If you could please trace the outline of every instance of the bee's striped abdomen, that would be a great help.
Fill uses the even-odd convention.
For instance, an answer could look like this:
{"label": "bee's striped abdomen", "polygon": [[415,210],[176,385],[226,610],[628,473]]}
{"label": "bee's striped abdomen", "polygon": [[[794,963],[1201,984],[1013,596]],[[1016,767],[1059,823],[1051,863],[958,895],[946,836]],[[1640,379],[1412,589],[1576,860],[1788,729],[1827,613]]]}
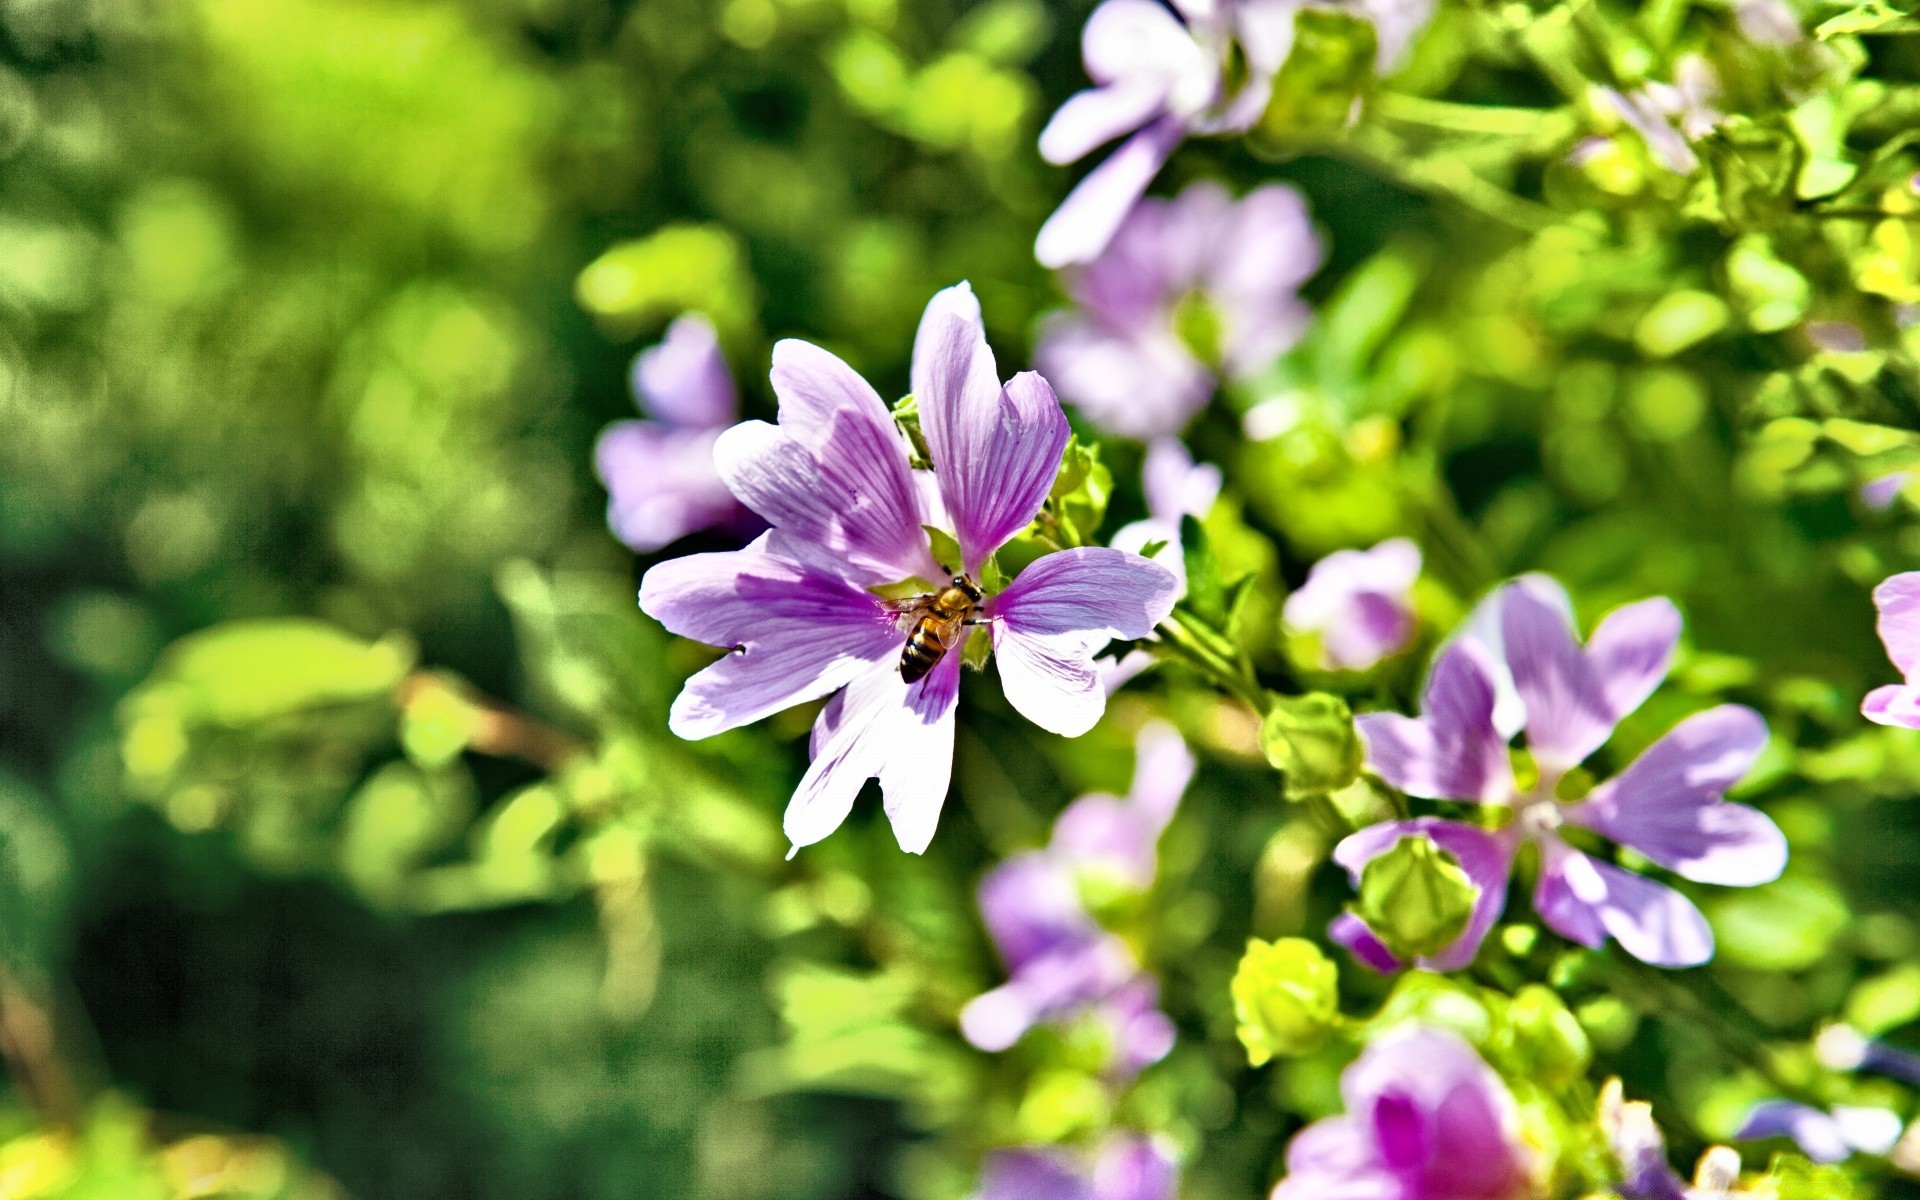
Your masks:
{"label": "bee's striped abdomen", "polygon": [[945,655],[947,647],[925,618],[914,625],[902,653],[900,668],[903,680],[909,684],[915,683],[929,673]]}

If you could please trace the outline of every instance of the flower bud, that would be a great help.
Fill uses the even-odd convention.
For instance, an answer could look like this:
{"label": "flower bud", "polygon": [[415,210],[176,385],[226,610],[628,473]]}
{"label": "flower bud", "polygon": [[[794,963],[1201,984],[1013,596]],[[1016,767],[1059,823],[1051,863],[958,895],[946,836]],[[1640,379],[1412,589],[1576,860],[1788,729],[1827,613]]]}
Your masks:
{"label": "flower bud", "polygon": [[1272,943],[1251,939],[1230,986],[1239,1035],[1253,1066],[1260,1066],[1275,1056],[1303,1054],[1319,1046],[1340,1021],[1337,994],[1338,969],[1315,944],[1300,938],[1284,938]]}
{"label": "flower bud", "polygon": [[1393,848],[1373,859],[1363,869],[1355,912],[1398,959],[1411,960],[1436,954],[1456,940],[1465,929],[1478,894],[1477,887],[1455,859],[1426,836],[1403,836]]}

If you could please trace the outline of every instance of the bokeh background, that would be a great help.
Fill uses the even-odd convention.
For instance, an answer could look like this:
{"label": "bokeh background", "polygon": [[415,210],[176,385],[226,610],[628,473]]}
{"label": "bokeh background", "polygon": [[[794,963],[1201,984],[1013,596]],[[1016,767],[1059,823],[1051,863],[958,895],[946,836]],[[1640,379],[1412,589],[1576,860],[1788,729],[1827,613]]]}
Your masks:
{"label": "bokeh background", "polygon": [[[1248,1072],[1225,988],[1246,937],[1304,931],[1340,902],[1243,713],[1188,681],[1153,683],[1077,744],[1032,732],[986,687],[968,693],[948,815],[926,858],[900,855],[874,806],[789,863],[778,814],[805,760],[805,712],[692,746],[664,732],[665,703],[703,659],[633,610],[640,561],[608,534],[591,451],[601,427],[633,412],[629,363],[682,310],[709,315],[739,376],[747,415],[769,416],[768,347],[782,335],[821,342],[898,396],[919,311],[935,289],[970,278],[1003,364],[1025,364],[1036,319],[1061,293],[1031,255],[1034,232],[1073,179],[1032,151],[1045,116],[1083,82],[1077,35],[1091,3],[996,0],[191,0],[170,4],[5,0],[0,15],[0,1035],[13,1082],[0,1117],[0,1194],[565,1200],[962,1196],[984,1141],[1073,1129],[1086,1096],[966,1048],[952,1014],[999,975],[971,907],[976,879],[1085,789],[1125,790],[1131,730],[1148,708],[1175,716],[1206,762],[1169,841],[1145,926],[1184,1043],[1129,1103],[1208,1147],[1188,1169],[1191,1196],[1257,1196],[1326,1071]],[[1607,1059],[1694,1150],[1762,1087],[1727,1063],[1841,1009],[1877,1033],[1920,1017],[1915,743],[1860,724],[1857,696],[1892,676],[1873,637],[1870,584],[1920,558],[1920,537],[1851,494],[1900,439],[1802,423],[1753,443],[1758,386],[1819,354],[1795,333],[1662,348],[1642,315],[1675,287],[1716,288],[1718,251],[1655,228],[1638,239],[1525,238],[1331,153],[1258,160],[1238,143],[1197,143],[1162,181],[1287,179],[1306,193],[1329,258],[1305,291],[1321,322],[1282,371],[1201,419],[1189,441],[1233,480],[1213,540],[1269,597],[1248,638],[1269,679],[1295,674],[1271,606],[1326,551],[1411,532],[1429,551],[1424,627],[1441,632],[1481,588],[1526,567],[1567,579],[1585,615],[1653,593],[1682,603],[1691,647],[1672,686],[1622,736],[1630,751],[1689,710],[1734,697],[1767,710],[1777,742],[1748,791],[1794,838],[1794,869],[1778,885],[1710,898],[1723,954],[1704,986],[1729,1015],[1733,1050],[1571,979],[1564,988]],[[1887,359],[1807,372],[1774,412],[1914,423],[1920,391]],[[1482,98],[1530,102],[1518,74],[1466,66],[1444,21],[1413,70]],[[1282,438],[1246,442],[1237,415],[1265,391],[1295,396],[1304,415]],[[1141,515],[1137,447],[1113,442],[1114,523]],[[1356,704],[1405,703],[1419,672],[1411,658],[1361,686]],[[1892,318],[1820,288],[1814,314],[1880,331]],[[1878,66],[1909,75],[1920,55],[1901,37]]]}

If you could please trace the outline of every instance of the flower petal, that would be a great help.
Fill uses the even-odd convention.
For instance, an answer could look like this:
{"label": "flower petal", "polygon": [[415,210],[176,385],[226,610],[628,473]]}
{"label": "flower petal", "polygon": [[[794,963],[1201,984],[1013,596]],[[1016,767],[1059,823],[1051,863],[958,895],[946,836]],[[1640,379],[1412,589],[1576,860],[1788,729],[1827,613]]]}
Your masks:
{"label": "flower petal", "polygon": [[927,444],[968,573],[975,572],[992,553],[1033,519],[1053,484],[1070,431],[1050,386],[1032,371],[1016,376],[1002,389],[994,380],[994,361],[979,325],[950,316],[935,333],[935,348],[928,358],[927,390],[917,392]]}
{"label": "flower petal", "polygon": [[1873,598],[1878,613],[1877,631],[1894,666],[1910,681],[1920,666],[1920,572],[1906,572],[1889,577],[1874,589]]}
{"label": "flower petal", "polygon": [[905,642],[890,612],[874,597],[848,583],[765,552],[757,545],[747,550],[688,556],[661,563],[648,570],[640,589],[640,607],[674,633],[734,651],[691,678],[672,707],[669,727],[682,738],[703,738],[832,692],[878,663],[890,670]]}
{"label": "flower petal", "polygon": [[[1115,1134],[1105,1140],[1098,1151],[1093,1168],[1092,1200],[1174,1200],[1178,1190],[1179,1172],[1172,1148],[1164,1139],[1131,1134]],[[1034,1200],[1049,1200],[1043,1195],[1031,1194]]]}
{"label": "flower petal", "polygon": [[1151,519],[1177,524],[1181,516],[1204,517],[1213,507],[1222,487],[1223,477],[1220,467],[1210,463],[1196,464],[1184,443],[1174,437],[1159,437],[1148,445],[1142,469],[1142,486]]}
{"label": "flower petal", "polygon": [[660,422],[631,420],[613,423],[601,435],[595,447],[595,468],[609,494],[607,521],[618,540],[643,554],[656,551],[698,530],[757,521],[741,507],[718,473],[713,453],[718,431],[699,429],[674,429]]}
{"label": "flower petal", "polygon": [[1103,634],[1105,639],[1135,639],[1144,637],[1172,611],[1174,579],[1167,569],[1141,556],[1103,547],[1080,547],[1046,555],[1028,566],[1005,591],[987,601],[986,610],[997,628],[1006,627],[1025,634],[1048,635],[1076,632]]}
{"label": "flower petal", "polygon": [[[939,807],[928,814],[929,796],[943,798],[950,777],[953,697],[957,689],[958,659],[943,663],[922,680],[907,686],[900,676],[896,655],[856,673],[845,693],[823,711],[815,727],[814,758],[787,808],[783,826],[795,849],[824,839],[843,822],[867,778],[880,777],[889,800],[888,811],[904,849],[919,852],[906,842],[930,835]],[[897,765],[895,757],[904,753],[925,757],[919,764]]]}
{"label": "flower petal", "polygon": [[1920,687],[1909,685],[1885,685],[1871,691],[1863,702],[1861,712],[1871,721],[1884,725],[1920,729]]}
{"label": "flower petal", "polygon": [[820,348],[789,339],[774,347],[773,383],[780,398],[780,426],[748,421],[725,432],[715,449],[715,461],[723,478],[741,501],[807,549],[795,549],[826,568],[836,560],[863,583],[893,582],[914,575],[932,578],[939,574],[927,547],[923,514],[903,439],[875,392],[843,362]]}
{"label": "flower petal", "polygon": [[1148,77],[1127,79],[1076,93],[1057,109],[1039,136],[1039,153],[1044,160],[1057,166],[1072,163],[1107,142],[1136,129],[1160,112],[1166,100],[1170,84],[1162,79]]}
{"label": "flower petal", "polygon": [[1159,328],[1122,334],[1071,313],[1054,313],[1043,319],[1035,352],[1035,365],[1084,417],[1106,432],[1137,439],[1172,437],[1205,407],[1214,390],[1214,377],[1171,332]]}
{"label": "flower petal", "polygon": [[1615,609],[1602,619],[1587,642],[1586,655],[1615,722],[1637,710],[1667,674],[1680,633],[1681,616],[1671,601],[1659,596]]}
{"label": "flower petal", "polygon": [[1501,628],[1507,664],[1526,709],[1528,746],[1545,769],[1565,770],[1580,763],[1608,738],[1616,721],[1591,664],[1575,639],[1568,617],[1524,587],[1509,585],[1503,592]]}
{"label": "flower petal", "polygon": [[1162,116],[1136,133],[1082,180],[1041,227],[1035,243],[1035,256],[1042,265],[1054,269],[1089,262],[1098,257],[1186,133],[1186,125],[1176,117]]}
{"label": "flower petal", "polygon": [[1191,33],[1173,13],[1154,0],[1106,0],[1090,15],[1082,31],[1082,60],[1089,76],[1102,84],[1124,79],[1154,78],[1173,79],[1205,62]]}
{"label": "flower petal", "polygon": [[1721,800],[1725,790],[1744,776],[1767,742],[1767,726],[1759,714],[1743,706],[1725,705],[1688,717],[1641,754],[1622,774],[1596,788],[1583,802],[1563,810],[1564,818],[1633,848],[1664,867],[1697,882],[1749,887],[1776,879],[1785,867],[1788,851],[1784,836],[1770,818],[1753,808]]}
{"label": "flower petal", "polygon": [[1345,947],[1364,965],[1381,974],[1394,974],[1406,966],[1377,937],[1363,920],[1349,912],[1342,912],[1334,917],[1328,928],[1328,937],[1335,943]]}
{"label": "flower petal", "polygon": [[934,833],[951,779],[954,744],[954,715],[959,685],[963,646],[957,646],[919,683],[907,689],[905,708],[896,721],[892,745],[879,775],[885,811],[902,851],[923,854]]}
{"label": "flower petal", "polygon": [[1368,713],[1356,718],[1356,728],[1366,747],[1368,766],[1397,789],[1422,798],[1504,803],[1511,799],[1512,777],[1505,739],[1493,725],[1495,690],[1486,655],[1477,642],[1461,638],[1447,647],[1435,662],[1424,699],[1425,714],[1417,719],[1389,713]]}
{"label": "flower petal", "polygon": [[1784,1100],[1771,1100],[1758,1103],[1748,1112],[1735,1136],[1738,1140],[1753,1140],[1784,1136],[1795,1143],[1815,1163],[1837,1163],[1849,1158],[1853,1151],[1838,1122],[1829,1114],[1806,1105]]}
{"label": "flower petal", "polygon": [[704,316],[689,312],[671,323],[662,342],[637,356],[632,371],[632,386],[645,411],[658,419],[683,428],[704,429],[728,425],[737,418],[738,402],[736,387],[711,323]]}
{"label": "flower petal", "polygon": [[1715,938],[1703,915],[1691,901],[1671,888],[1579,852],[1553,836],[1541,839],[1543,863],[1534,906],[1548,926],[1568,939],[1595,949],[1610,935],[1631,955],[1651,965],[1663,967],[1693,967],[1712,959]]}

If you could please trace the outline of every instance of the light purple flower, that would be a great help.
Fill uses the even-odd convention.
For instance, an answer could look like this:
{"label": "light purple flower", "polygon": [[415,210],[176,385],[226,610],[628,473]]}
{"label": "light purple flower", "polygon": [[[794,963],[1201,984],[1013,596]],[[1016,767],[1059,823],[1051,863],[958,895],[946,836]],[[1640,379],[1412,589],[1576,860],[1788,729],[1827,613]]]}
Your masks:
{"label": "light purple flower", "polygon": [[1757,1103],[1748,1113],[1735,1137],[1745,1140],[1784,1136],[1796,1143],[1809,1159],[1820,1164],[1842,1162],[1858,1151],[1881,1156],[1889,1152],[1900,1138],[1904,1124],[1898,1115],[1883,1107],[1837,1106],[1829,1112],[1786,1100],[1770,1100]]}
{"label": "light purple flower", "polygon": [[1889,577],[1874,589],[1873,597],[1878,613],[1877,630],[1891,661],[1904,677],[1903,684],[1881,686],[1870,692],[1863,703],[1862,712],[1869,720],[1885,725],[1920,728],[1920,572],[1906,572]]}
{"label": "light purple flower", "polygon": [[[1219,374],[1239,379],[1258,373],[1299,340],[1312,316],[1295,291],[1322,263],[1324,256],[1300,194],[1285,185],[1264,185],[1237,202],[1221,184],[1209,181],[1191,185],[1176,198],[1141,200],[1102,254],[1068,281],[1077,308],[1051,314],[1041,324],[1034,360],[1071,403],[1103,430],[1147,440],[1175,434],[1208,403]],[[1182,323],[1203,327],[1218,346],[1194,346]]]}
{"label": "light purple flower", "polygon": [[[964,645],[953,647],[926,676],[908,685],[899,667],[912,621],[869,588],[916,579],[938,586],[953,572],[975,577],[998,548],[1029,524],[1050,491],[1068,435],[1066,420],[1045,380],[1030,371],[1001,385],[972,291],[964,284],[938,294],[928,306],[913,351],[912,380],[933,465],[931,479],[916,478],[904,439],[877,393],[838,358],[808,343],[786,340],[774,348],[772,376],[780,423],[744,422],[721,437],[714,456],[730,491],[774,528],[742,551],[686,557],[655,566],[641,583],[640,606],[673,632],[732,651],[689,681],[670,711],[670,727],[683,738],[703,738],[820,697],[831,696],[813,728],[812,762],[786,812],[785,829],[796,848],[823,839],[842,823],[867,778],[879,777],[886,812],[903,849],[921,853],[932,836],[951,775],[953,723]],[[1041,557],[980,608],[1008,701],[1038,726],[1070,737],[1086,732],[1103,713],[1106,700],[1092,656],[1112,638],[1142,638],[1172,609],[1174,580],[1164,567],[1111,548],[1082,547]],[[961,562],[936,563],[924,525],[950,526]]]}
{"label": "light purple flower", "polygon": [[1345,1115],[1319,1120],[1297,1135],[1287,1150],[1287,1175],[1272,1192],[1272,1200],[1516,1200],[1530,1191],[1530,1157],[1521,1139],[1515,1102],[1503,1083],[1464,1040],[1447,1031],[1415,1026],[1395,1030],[1374,1041],[1341,1077]]}
{"label": "light purple flower", "polygon": [[1153,560],[1168,568],[1177,578],[1180,595],[1184,595],[1186,582],[1180,529],[1182,517],[1204,518],[1213,506],[1222,486],[1221,469],[1211,464],[1196,464],[1184,444],[1173,437],[1156,438],[1148,447],[1141,475],[1149,517],[1117,529],[1110,542],[1116,548],[1137,554],[1156,542],[1165,544]]}
{"label": "light purple flower", "polygon": [[1073,869],[1137,891],[1149,889],[1156,874],[1156,843],[1175,813],[1196,768],[1194,756],[1179,733],[1170,725],[1156,721],[1143,725],[1136,738],[1136,765],[1131,789],[1125,799],[1098,792],[1082,796],[1069,805],[1056,820],[1049,849],[1054,858]]}
{"label": "light purple flower", "polygon": [[[1620,773],[1572,804],[1555,798],[1559,782],[1606,741],[1618,721],[1638,707],[1665,676],[1680,630],[1679,613],[1663,598],[1618,608],[1601,621],[1584,648],[1576,640],[1563,593],[1536,576],[1504,586],[1491,601],[1500,617],[1496,647],[1469,632],[1444,648],[1433,666],[1419,719],[1379,712],[1356,719],[1370,768],[1409,796],[1474,802],[1511,809],[1512,819],[1498,830],[1431,818],[1378,824],[1347,837],[1333,854],[1357,884],[1366,863],[1407,835],[1426,835],[1454,855],[1481,891],[1462,937],[1422,965],[1445,970],[1466,966],[1502,910],[1514,855],[1523,840],[1538,845],[1542,862],[1533,905],[1547,926],[1575,943],[1596,948],[1610,936],[1641,961],[1670,967],[1698,965],[1713,955],[1713,932],[1692,902],[1675,890],[1576,849],[1556,831],[1574,824],[1628,847],[1690,881],[1748,887],[1777,879],[1786,862],[1786,839],[1765,813],[1722,799],[1764,748],[1768,731],[1760,715],[1743,706],[1723,705],[1685,718]],[[1515,692],[1538,781],[1524,792],[1516,782],[1496,706],[1503,675]],[[1400,965],[1359,918],[1343,913],[1329,933],[1375,969],[1390,970]]]}
{"label": "light purple flower", "polygon": [[1622,1175],[1617,1190],[1622,1200],[1693,1200],[1690,1191],[1668,1162],[1664,1136],[1653,1118],[1650,1105],[1641,1101],[1626,1102],[1620,1081],[1616,1078],[1608,1081],[1601,1091],[1598,1107],[1598,1121],[1619,1163]]}
{"label": "light purple flower", "polygon": [[1896,504],[1912,478],[1912,471],[1901,470],[1877,477],[1860,486],[1858,493],[1862,502],[1868,507],[1876,511],[1884,511],[1891,508]]}
{"label": "light purple flower", "polygon": [[1142,968],[1124,941],[1099,926],[1081,902],[1078,880],[1087,876],[1134,891],[1149,889],[1155,876],[1157,839],[1172,817],[1196,766],[1190,750],[1172,727],[1152,722],[1138,734],[1135,776],[1128,798],[1093,793],[1075,800],[1057,819],[1048,849],[1014,856],[991,871],[980,885],[979,904],[984,921],[1009,975],[1009,982],[975,998],[961,1011],[961,1031],[974,1046],[994,1052],[1009,1048],[1037,1023],[1066,1023],[1090,1015],[1108,1027],[1117,1075],[1129,1076],[1166,1055],[1173,1045],[1174,1027],[1157,1008],[1158,984]]}
{"label": "light purple flower", "polygon": [[[1267,104],[1272,79],[1291,47],[1294,0],[1175,0],[1172,10],[1156,0],[1105,0],[1089,18],[1082,35],[1083,64],[1096,86],[1073,95],[1058,109],[1040,135],[1039,150],[1046,161],[1062,165],[1077,161],[1113,139],[1132,136],[1081,181],[1040,230],[1034,250],[1040,263],[1053,268],[1088,262],[1100,255],[1177,145],[1187,136],[1239,132],[1251,127]],[[1246,76],[1237,89],[1229,86],[1229,65],[1238,44]]]}
{"label": "light purple flower", "polygon": [[603,432],[595,448],[596,471],[609,493],[608,523],[617,538],[636,551],[650,553],[699,530],[722,528],[748,539],[763,529],[765,524],[738,503],[721,479],[713,461],[713,448],[722,431],[737,419],[737,392],[713,328],[703,316],[687,313],[673,322],[661,343],[635,357],[631,383],[640,406],[653,419],[616,421]]}
{"label": "light purple flower", "polygon": [[1282,619],[1294,629],[1319,635],[1320,664],[1327,669],[1362,671],[1407,648],[1416,630],[1410,592],[1420,574],[1422,559],[1418,546],[1406,538],[1393,538],[1364,551],[1340,550],[1316,562],[1303,586],[1286,599]]}
{"label": "light purple flower", "polygon": [[1176,1200],[1179,1172],[1173,1149],[1166,1139],[1121,1131],[1105,1138],[1090,1158],[1058,1146],[1003,1149],[990,1154],[983,1165],[981,1181],[970,1200]]}

